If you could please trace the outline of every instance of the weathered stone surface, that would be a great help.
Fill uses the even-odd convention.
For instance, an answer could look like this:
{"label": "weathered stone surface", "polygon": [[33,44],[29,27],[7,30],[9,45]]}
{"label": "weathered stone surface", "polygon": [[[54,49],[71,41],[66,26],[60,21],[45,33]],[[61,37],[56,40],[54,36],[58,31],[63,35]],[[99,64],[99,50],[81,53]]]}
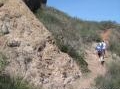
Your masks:
{"label": "weathered stone surface", "polygon": [[8,28],[4,23],[1,30],[1,32],[4,34],[9,34],[9,32]]}
{"label": "weathered stone surface", "polygon": [[19,47],[20,45],[20,41],[12,40],[10,41],[6,44],[10,47]]}
{"label": "weathered stone surface", "polygon": [[[44,27],[42,23],[39,22],[33,14],[27,7],[23,2],[22,0],[9,0],[4,6],[0,8],[0,29],[2,29],[3,24],[6,24],[10,33],[6,35],[3,35],[2,38],[0,36],[0,40],[1,44],[3,41],[4,45],[5,46],[0,46],[0,47],[4,53],[6,53],[10,63],[9,64],[5,70],[6,72],[12,76],[19,76],[23,77],[23,79],[36,86],[43,86],[44,89],[55,89],[59,88],[60,89],[64,89],[64,87],[76,81],[76,78],[80,78],[81,74],[79,67],[73,60],[71,57],[64,53],[62,53],[54,43],[54,39],[49,31]],[[4,38],[6,40],[1,40]]]}

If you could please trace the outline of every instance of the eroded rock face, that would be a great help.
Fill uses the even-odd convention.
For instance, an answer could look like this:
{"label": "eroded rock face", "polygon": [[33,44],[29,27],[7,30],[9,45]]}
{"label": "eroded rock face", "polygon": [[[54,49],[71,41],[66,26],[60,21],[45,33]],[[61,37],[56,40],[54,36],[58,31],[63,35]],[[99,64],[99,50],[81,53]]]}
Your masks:
{"label": "eroded rock face", "polygon": [[46,4],[47,2],[47,0],[23,0],[27,5],[33,12],[40,8],[42,4]]}
{"label": "eroded rock face", "polygon": [[0,50],[6,54],[9,60],[9,64],[6,68],[5,70],[9,75],[14,76],[19,76],[26,80],[31,84],[41,87],[41,86],[45,89],[58,89],[58,88],[62,89],[76,81],[76,79],[80,77],[81,75],[79,68],[73,60],[73,59],[66,54],[61,52],[55,44],[54,39],[51,34],[36,18],[33,14],[26,6],[22,1],[23,0],[9,0],[4,6],[0,8],[0,30],[4,30],[3,26],[4,24],[9,32],[9,33],[0,36]]}

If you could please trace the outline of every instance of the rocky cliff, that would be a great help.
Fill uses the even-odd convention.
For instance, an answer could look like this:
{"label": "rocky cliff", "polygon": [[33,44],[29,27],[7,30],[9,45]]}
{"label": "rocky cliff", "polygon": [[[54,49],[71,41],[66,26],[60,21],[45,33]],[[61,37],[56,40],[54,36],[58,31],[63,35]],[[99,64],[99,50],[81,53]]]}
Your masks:
{"label": "rocky cliff", "polygon": [[15,76],[18,77],[18,76],[29,82],[31,84],[42,87],[46,89],[56,89],[60,88],[61,89],[65,87],[69,89],[70,84],[71,84],[77,80],[81,75],[80,69],[70,56],[66,54],[61,52],[55,44],[54,38],[52,36],[50,32],[46,29],[42,23],[37,20],[33,13],[27,7],[23,2],[22,0],[8,0],[4,5],[0,7],[0,51],[2,51],[7,57],[9,61],[9,63],[4,72],[12,76],[11,77]]}

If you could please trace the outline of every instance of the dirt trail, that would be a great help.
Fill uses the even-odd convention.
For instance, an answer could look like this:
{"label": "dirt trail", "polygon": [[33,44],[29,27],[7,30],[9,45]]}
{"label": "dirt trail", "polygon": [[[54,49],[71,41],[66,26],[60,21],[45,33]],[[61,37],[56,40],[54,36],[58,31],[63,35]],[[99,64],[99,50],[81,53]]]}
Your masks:
{"label": "dirt trail", "polygon": [[78,82],[75,88],[76,89],[89,89],[93,87],[90,85],[94,85],[94,79],[99,75],[104,75],[106,73],[106,69],[105,64],[103,67],[98,60],[98,58],[94,49],[94,47],[96,44],[95,42],[89,50],[86,50],[86,62],[88,63],[88,67],[91,72],[86,76],[85,74],[85,76],[83,75],[79,81],[78,79]]}
{"label": "dirt trail", "polygon": [[108,41],[111,33],[111,29],[107,29],[109,30],[106,30],[101,34],[102,40],[107,41]]}
{"label": "dirt trail", "polygon": [[[86,51],[86,60],[88,64],[88,67],[90,70],[91,71],[90,74],[89,74],[86,76],[82,76],[80,80],[79,79],[76,85],[75,89],[89,89],[93,87],[92,84],[93,86],[95,82],[94,81],[95,78],[100,75],[104,75],[106,72],[106,66],[104,65],[103,67],[98,60],[98,56],[96,54],[95,47],[97,43],[93,43],[91,47],[87,50]],[[111,31],[112,30],[107,30],[101,34],[102,39],[106,41],[108,41]],[[109,58],[105,58],[105,60],[107,59]]]}

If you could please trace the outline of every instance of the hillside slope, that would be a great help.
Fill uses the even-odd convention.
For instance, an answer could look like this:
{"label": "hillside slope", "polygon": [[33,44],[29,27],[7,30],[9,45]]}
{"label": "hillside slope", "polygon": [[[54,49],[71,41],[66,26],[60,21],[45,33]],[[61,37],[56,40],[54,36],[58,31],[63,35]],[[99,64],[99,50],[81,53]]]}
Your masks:
{"label": "hillside slope", "polygon": [[[95,83],[97,82],[93,81],[99,76],[105,76],[106,72],[108,71],[106,67],[108,63],[112,60],[112,56],[110,52],[108,51],[106,51],[106,56],[104,60],[105,62],[104,66],[102,65],[101,65],[100,61],[98,61],[99,58],[98,57],[95,50],[94,49],[97,44],[98,43],[93,43],[91,47],[87,49],[86,50],[86,60],[88,64],[88,68],[90,69],[91,73],[90,74],[86,76],[82,76],[80,80],[79,79],[77,83],[76,83],[74,88],[77,89],[81,89],[94,88],[95,87]],[[107,42],[109,41],[111,33],[111,30],[109,29],[107,30],[101,34],[101,38]]]}
{"label": "hillside slope", "polygon": [[4,54],[5,54],[7,58],[9,63],[5,69],[4,73],[8,75],[8,73],[12,77],[22,77],[22,79],[28,81],[29,83],[41,88],[50,89],[56,89],[58,88],[63,89],[65,86],[66,88],[81,76],[81,72],[75,61],[68,55],[66,53],[62,53],[55,44],[54,39],[50,32],[39,22],[34,15],[26,6],[21,0],[8,0],[5,4],[5,5],[0,8],[0,51]]}
{"label": "hillside slope", "polygon": [[41,9],[40,9],[35,13],[38,19],[45,25],[48,30],[52,33],[56,40],[56,44],[57,44],[60,50],[66,53],[67,53],[77,61],[78,65],[79,63],[82,69],[82,72],[87,72],[88,70],[87,65],[88,67],[88,63],[85,60],[85,51],[86,47],[88,47],[92,45],[92,43],[97,42],[98,42],[102,39],[101,38],[100,34],[105,30],[113,27],[114,25],[114,23],[109,21],[98,22],[88,21],[84,21],[75,17],[71,17],[65,13],[56,9],[52,7],[48,7],[48,6]]}
{"label": "hillside slope", "polygon": [[[120,35],[118,35],[119,33],[120,28],[115,22],[107,21],[98,22],[88,21],[84,21],[77,18],[73,18],[69,16],[65,13],[58,10],[52,7],[45,7],[45,8],[38,10],[37,13],[35,13],[37,17],[40,21],[44,23],[44,24],[51,33],[52,33],[56,40],[58,46],[61,50],[62,51],[67,53],[72,57],[78,62],[80,62],[83,74],[85,71],[86,73],[86,66],[90,71],[91,72],[87,75],[89,76],[81,76],[80,80],[77,81],[74,85],[73,89],[85,89],[90,88],[95,86],[91,86],[91,84],[95,85],[95,83],[94,79],[100,75],[105,75],[107,70],[106,69],[107,64],[109,64],[109,61],[113,60],[113,56],[112,58],[114,52],[118,54],[119,52],[119,43],[117,43],[119,39]],[[107,42],[108,50],[107,54],[107,58],[105,58],[105,66],[101,66],[100,61],[99,63],[98,58],[95,51],[95,46],[98,44],[96,43],[102,41],[100,40],[104,40]],[[78,55],[81,57],[77,57],[73,55]],[[73,53],[71,55],[71,51],[75,53]],[[109,52],[112,51],[113,53]],[[75,49],[73,50],[70,49]]]}
{"label": "hillside slope", "polygon": [[[35,15],[41,20],[39,21],[34,15],[22,1],[23,0],[6,0],[6,3],[0,7],[0,75],[9,75],[13,78],[20,77],[22,81],[26,81],[32,85],[38,88],[49,89],[71,89],[90,88],[91,84],[95,84],[94,79],[99,75],[104,75],[106,72],[106,66],[101,66],[95,53],[94,49],[96,45],[101,39],[105,39],[109,42],[110,48],[109,50],[116,54],[114,55],[120,55],[119,48],[119,35],[119,31],[115,30],[110,31],[106,32],[105,30],[113,27],[115,25],[110,22],[103,22],[97,23],[99,22],[82,21],[77,18],[73,18],[64,13],[52,8],[47,7],[40,10]],[[112,59],[113,56],[112,53],[108,51],[108,58],[105,60]],[[84,76],[84,72],[88,72],[88,68],[90,71],[87,76]],[[0,77],[0,84],[1,82],[1,76]],[[7,60],[7,66],[5,61]],[[46,27],[45,29],[44,24]],[[83,73],[82,75],[81,70]],[[1,84],[0,87],[1,89]]]}

